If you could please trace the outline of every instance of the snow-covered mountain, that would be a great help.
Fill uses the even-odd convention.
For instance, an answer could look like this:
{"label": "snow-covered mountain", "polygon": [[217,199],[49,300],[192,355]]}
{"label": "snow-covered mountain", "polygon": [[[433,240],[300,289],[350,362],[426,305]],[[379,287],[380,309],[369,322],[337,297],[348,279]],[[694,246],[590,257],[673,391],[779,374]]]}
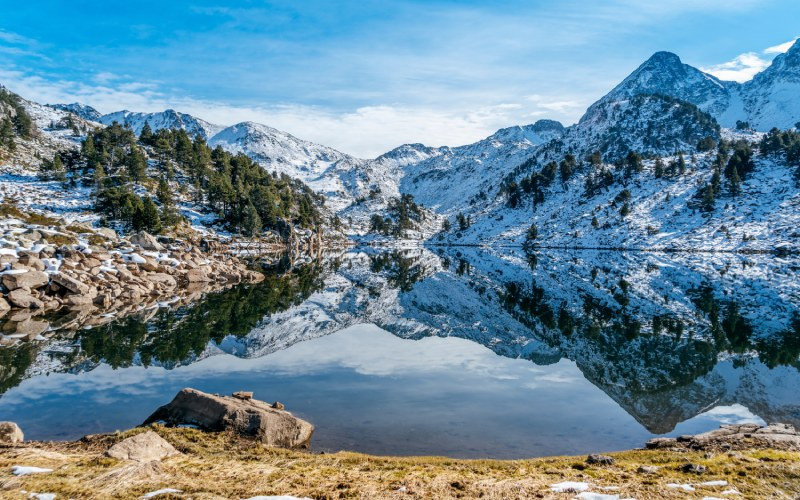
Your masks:
{"label": "snow-covered mountain", "polygon": [[586,115],[591,115],[595,106],[642,94],[662,94],[691,103],[715,117],[722,127],[734,128],[737,121],[746,122],[757,131],[767,131],[774,127],[783,129],[791,127],[800,120],[800,39],[784,54],[778,55],[768,68],[758,74],[750,81],[743,83],[724,81],[682,62],[677,55],[667,52],[657,52],[610,92],[591,107]]}
{"label": "snow-covered mountain", "polygon": [[58,110],[70,112],[88,121],[100,122],[102,115],[99,111],[90,106],[78,103],[72,103],[70,104],[51,104],[47,106]]}
{"label": "snow-covered mountain", "polygon": [[191,136],[199,135],[207,140],[224,127],[212,124],[196,117],[170,109],[160,112],[150,113],[134,112],[125,110],[103,115],[96,120],[105,125],[110,125],[115,122],[129,126],[138,136],[146,122],[153,131],[164,129],[184,130]]}

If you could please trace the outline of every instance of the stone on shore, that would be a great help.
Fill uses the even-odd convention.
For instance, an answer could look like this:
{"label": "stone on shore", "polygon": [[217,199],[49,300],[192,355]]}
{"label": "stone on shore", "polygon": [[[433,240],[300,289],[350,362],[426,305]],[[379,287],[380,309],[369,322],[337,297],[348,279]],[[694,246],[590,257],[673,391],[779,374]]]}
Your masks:
{"label": "stone on shore", "polygon": [[179,392],[170,403],[159,408],[142,425],[163,421],[168,425],[177,425],[184,424],[195,425],[205,431],[217,431],[230,430],[240,435],[253,437],[269,446],[288,448],[309,448],[314,428],[311,424],[294,416],[288,412],[274,408],[268,403],[254,399],[241,399],[233,397],[211,395],[191,388],[186,388]]}
{"label": "stone on shore", "polygon": [[24,438],[24,434],[18,425],[14,422],[9,421],[0,422],[0,443],[7,444],[14,444],[23,442]]}
{"label": "stone on shore", "polygon": [[670,449],[679,448],[697,450],[727,450],[760,447],[796,451],[800,451],[800,435],[791,424],[775,424],[760,426],[756,424],[723,425],[718,429],[696,435],[681,436],[677,438],[656,438],[649,440],[646,444],[647,449]]}
{"label": "stone on shore", "polygon": [[106,455],[110,457],[122,460],[129,460],[137,462],[149,462],[180,454],[171,444],[152,431],[148,431],[125,439],[117,443],[107,450]]}

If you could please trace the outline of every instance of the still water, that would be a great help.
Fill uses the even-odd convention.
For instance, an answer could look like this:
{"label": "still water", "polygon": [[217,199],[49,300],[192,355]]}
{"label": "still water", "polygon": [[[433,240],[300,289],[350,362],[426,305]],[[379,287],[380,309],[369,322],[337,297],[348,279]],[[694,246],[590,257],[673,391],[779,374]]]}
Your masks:
{"label": "still water", "polygon": [[391,252],[356,251],[272,270],[266,282],[212,295],[193,305],[132,316],[95,329],[56,333],[47,340],[0,348],[0,420],[16,420],[31,439],[67,439],[136,426],[184,386],[224,395],[239,390],[253,391],[258,399],[284,402],[289,410],[315,424],[313,450],[351,450],[381,454],[511,458],[610,451],[640,446],[651,436],[702,432],[730,422],[786,422],[800,425],[800,286],[794,278],[798,262],[770,257],[670,255],[585,252],[549,255],[417,249]]}

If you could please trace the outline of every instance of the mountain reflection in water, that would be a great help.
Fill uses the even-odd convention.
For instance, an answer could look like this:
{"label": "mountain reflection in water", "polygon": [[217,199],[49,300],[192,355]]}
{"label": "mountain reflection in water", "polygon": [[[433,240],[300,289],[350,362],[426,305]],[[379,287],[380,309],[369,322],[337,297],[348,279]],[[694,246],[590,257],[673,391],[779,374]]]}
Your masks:
{"label": "mountain reflection in water", "polygon": [[800,423],[800,286],[794,278],[799,262],[767,256],[585,252],[525,254],[507,250],[499,253],[470,248],[429,250],[353,251],[289,269],[274,270],[262,284],[240,286],[183,307],[147,311],[88,330],[57,332],[47,340],[0,347],[0,418],[18,421],[31,438],[68,438],[135,425],[185,385],[219,393],[253,389],[261,399],[279,399],[316,425],[315,449],[348,449],[376,453],[514,457],[620,449],[637,446],[654,434],[699,432],[731,420]]}

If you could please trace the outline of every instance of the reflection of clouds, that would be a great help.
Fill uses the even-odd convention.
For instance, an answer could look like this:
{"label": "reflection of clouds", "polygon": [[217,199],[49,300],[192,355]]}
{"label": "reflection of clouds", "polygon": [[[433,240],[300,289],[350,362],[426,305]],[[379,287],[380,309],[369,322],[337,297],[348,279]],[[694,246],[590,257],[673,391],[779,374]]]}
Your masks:
{"label": "reflection of clouds", "polygon": [[459,373],[494,381],[520,381],[519,387],[535,389],[557,384],[588,384],[573,363],[566,360],[545,367],[537,366],[530,361],[503,357],[472,341],[453,337],[430,337],[415,341],[401,339],[374,325],[356,325],[327,336],[296,344],[289,348],[260,358],[244,359],[227,354],[215,355],[192,364],[169,370],[159,367],[146,368],[139,366],[115,370],[104,364],[91,371],[77,374],[59,373],[27,379],[17,388],[11,390],[0,399],[0,404],[11,405],[58,395],[85,393],[96,404],[108,404],[119,400],[120,394],[133,397],[151,394],[154,387],[170,382],[214,379],[226,375],[265,372],[281,375],[300,376],[322,373],[335,369],[346,368],[363,375],[381,377],[405,375],[430,375],[432,381]]}
{"label": "reflection of clouds", "polygon": [[698,418],[706,418],[724,424],[736,424],[755,423],[761,425],[765,425],[765,421],[753,413],[743,405],[737,403],[729,406],[717,406],[706,412],[698,415]]}

